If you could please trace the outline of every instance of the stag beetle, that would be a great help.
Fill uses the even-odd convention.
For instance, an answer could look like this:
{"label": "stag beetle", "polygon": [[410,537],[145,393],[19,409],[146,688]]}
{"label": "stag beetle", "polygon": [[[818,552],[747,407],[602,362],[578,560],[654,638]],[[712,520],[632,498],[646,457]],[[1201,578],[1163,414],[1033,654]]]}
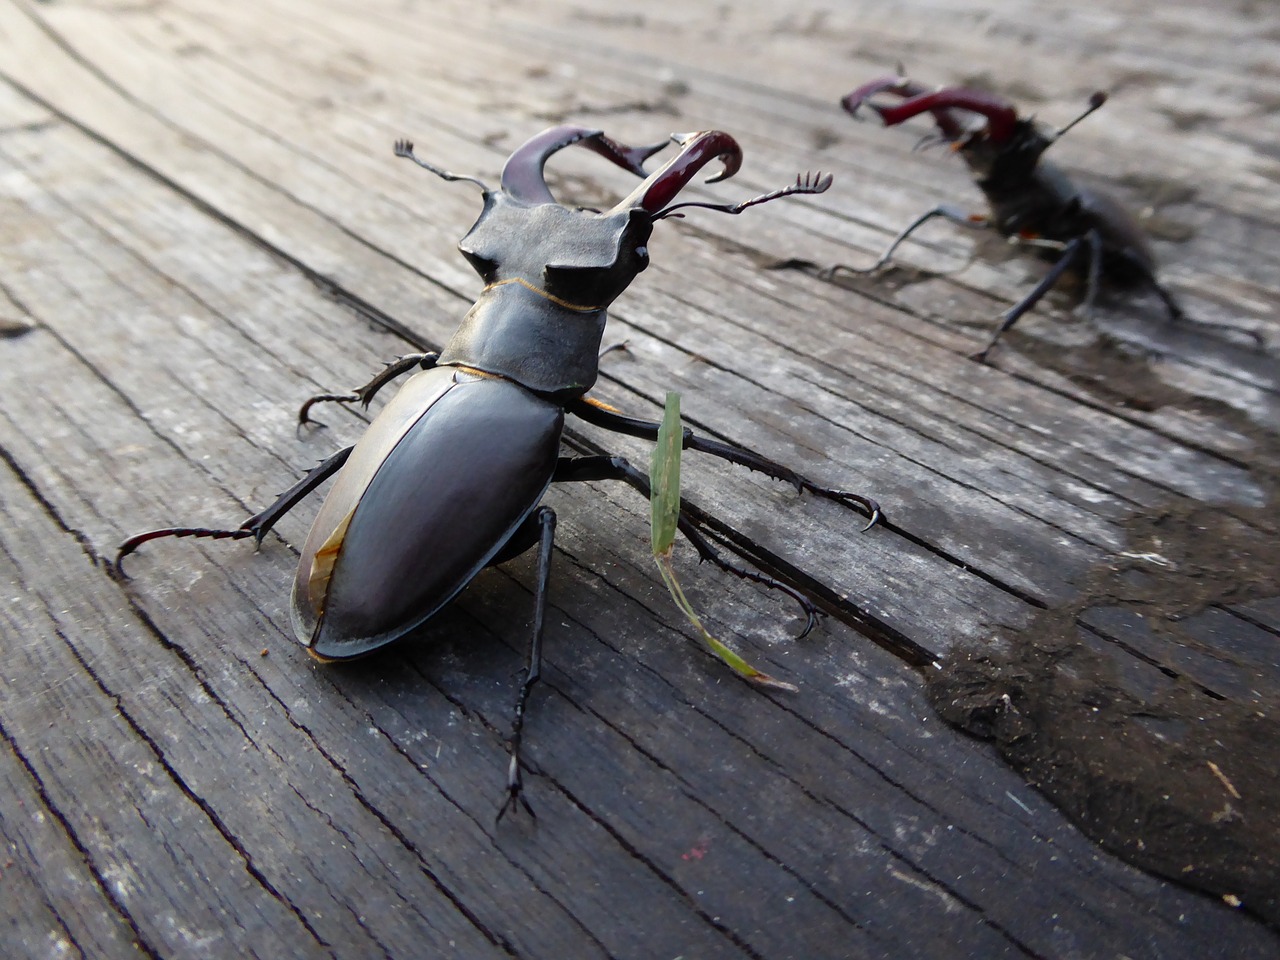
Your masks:
{"label": "stag beetle", "polygon": [[[719,158],[724,168],[710,182],[733,176],[742,162],[741,148],[720,130],[673,136],[680,152],[650,175],[642,164],[667,144],[630,148],[593,129],[559,125],[528,140],[507,159],[497,191],[475,178],[452,174],[416,157],[411,143],[398,141],[394,151],[447,181],[469,181],[482,189],[483,211],[458,246],[486,286],[442,351],[403,357],[351,394],[321,394],[305,403],[298,417],[304,423],[314,402],[367,402],[390,380],[421,367],[373,421],[360,441],[326,459],[266,509],[233,530],[174,527],[138,534],[120,545],[116,565],[143,543],[159,537],[261,538],[283,515],[329,476],[338,474],[305,540],[293,587],[291,617],[295,634],[311,655],[323,661],[343,660],[369,653],[405,635],[433,616],[484,568],[538,546],[534,617],[525,670],[513,715],[506,797],[498,816],[528,801],[521,794],[520,748],[526,702],[540,675],[541,643],[556,516],[541,498],[553,482],[618,479],[649,496],[649,477],[618,456],[559,456],[566,412],[618,434],[654,439],[660,425],[620,414],[585,397],[595,381],[607,307],[648,264],[647,244],[654,224],[684,208],[701,207],[730,214],[788,195],[822,193],[832,178],[806,175],[789,186],[732,205],[671,201],[702,167]],[[576,144],[645,179],[629,196],[604,212],[558,204],[544,181],[544,164],[553,153]],[[870,498],[820,486],[760,454],[684,431],[683,447],[736,463],[867,514],[869,528],[881,514]],[[731,564],[716,552],[697,521],[682,510],[678,526],[705,562],[786,593],[804,607],[807,633],[817,617],[814,606],[798,591],[761,573]]]}
{"label": "stag beetle", "polygon": [[[928,111],[939,129],[935,139],[950,143],[965,161],[990,205],[990,215],[968,214],[944,203],[921,215],[900,232],[872,267],[860,270],[839,264],[825,272],[829,278],[837,271],[872,272],[888,262],[899,245],[920,226],[938,216],[968,227],[994,227],[1001,235],[1024,241],[1053,252],[1058,259],[1034,289],[1002,315],[987,345],[972,357],[983,362],[1003,333],[1036,304],[1068,270],[1078,269],[1084,257],[1086,288],[1080,311],[1086,314],[1091,310],[1101,275],[1121,283],[1144,283],[1157,293],[1175,322],[1186,315],[1174,296],[1157,280],[1155,259],[1149,243],[1134,218],[1112,197],[1075,184],[1059,167],[1041,157],[1065,132],[1106,103],[1106,93],[1094,92],[1085,110],[1067,126],[1052,133],[1030,119],[1018,117],[1013,105],[998,95],[966,88],[927,89],[899,74],[878,78],[860,86],[842,99],[842,107],[855,117],[863,103],[876,94],[889,93],[905,99],[894,105],[869,104],[889,127]],[[956,109],[985,117],[985,125],[973,129],[955,115]]]}

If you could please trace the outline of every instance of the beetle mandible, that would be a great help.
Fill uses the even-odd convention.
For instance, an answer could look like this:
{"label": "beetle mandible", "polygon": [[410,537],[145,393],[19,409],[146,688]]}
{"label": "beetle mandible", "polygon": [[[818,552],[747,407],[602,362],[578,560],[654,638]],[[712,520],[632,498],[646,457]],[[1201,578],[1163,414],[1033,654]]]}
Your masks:
{"label": "beetle mandible", "polygon": [[[983,362],[1000,337],[1050,290],[1066,272],[1084,267],[1086,287],[1080,313],[1089,313],[1102,275],[1119,283],[1141,283],[1156,291],[1174,321],[1186,318],[1176,298],[1157,280],[1155,259],[1150,244],[1133,216],[1111,196],[1074,183],[1059,167],[1042,156],[1066,131],[1106,103],[1106,93],[1094,92],[1085,110],[1064,128],[1051,132],[1031,119],[1019,117],[1012,103],[995,94],[967,88],[928,89],[900,74],[877,78],[855,89],[841,100],[843,108],[853,116],[870,97],[886,92],[905,99],[896,105],[869,104],[890,127],[928,111],[938,127],[936,138],[948,143],[963,158],[990,205],[990,215],[970,214],[944,203],[922,214],[897,235],[877,262],[864,270],[837,264],[824,273],[828,278],[841,269],[859,273],[875,271],[888,262],[899,245],[922,224],[939,217],[970,227],[994,227],[1001,235],[1027,242],[1051,253],[1057,261],[1025,297],[1002,314],[989,341],[973,358]],[[957,110],[984,117],[986,122],[975,129],[956,116]]]}
{"label": "beetle mandible", "polygon": [[[512,722],[507,794],[498,816],[522,802],[520,749],[526,702],[539,676],[548,579],[556,517],[541,500],[552,482],[618,479],[649,496],[648,476],[617,456],[560,456],[560,443],[566,413],[620,434],[653,439],[659,424],[621,415],[585,397],[595,381],[607,307],[648,264],[647,243],[655,222],[694,206],[731,214],[783,196],[824,192],[832,178],[806,175],[793,184],[735,204],[672,201],[701,168],[718,158],[724,169],[709,182],[732,176],[741,167],[742,151],[733,138],[719,130],[672,136],[680,152],[650,175],[642,164],[668,143],[633,148],[582,126],[558,126],[532,137],[507,159],[496,191],[475,178],[450,173],[418,158],[409,142],[397,141],[394,152],[448,181],[467,181],[481,187],[484,207],[458,247],[486,284],[443,351],[403,357],[350,394],[322,394],[304,403],[298,418],[305,423],[313,403],[329,400],[368,403],[379,389],[400,375],[421,367],[373,421],[359,442],[328,457],[271,505],[233,530],[173,526],[136,535],[119,547],[117,565],[142,544],[159,537],[262,538],[283,515],[330,476],[337,474],[302,548],[292,593],[291,618],[295,634],[311,655],[323,661],[345,660],[372,652],[419,627],[458,594],[484,568],[538,546],[533,627]],[[553,153],[571,145],[581,146],[644,179],[626,198],[604,212],[559,204],[544,181],[544,164]],[[879,506],[867,497],[823,487],[767,457],[684,430],[683,447],[742,465],[867,514],[869,527],[880,517]],[[812,602],[790,586],[721,558],[696,520],[682,510],[678,526],[705,562],[789,594],[803,606],[809,631],[817,616]]]}

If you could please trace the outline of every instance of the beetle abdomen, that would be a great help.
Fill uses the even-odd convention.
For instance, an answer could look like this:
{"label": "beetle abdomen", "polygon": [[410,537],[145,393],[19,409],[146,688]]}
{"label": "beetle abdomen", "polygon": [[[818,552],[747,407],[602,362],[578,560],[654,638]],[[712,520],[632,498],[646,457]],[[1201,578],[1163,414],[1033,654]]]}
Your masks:
{"label": "beetle abdomen", "polygon": [[292,609],[295,632],[318,658],[345,659],[372,651],[418,626],[448,602],[487,564],[539,502],[554,473],[563,421],[563,409],[506,380],[439,366],[414,376],[376,419],[353,452],[320,511],[305,544],[295,580]]}

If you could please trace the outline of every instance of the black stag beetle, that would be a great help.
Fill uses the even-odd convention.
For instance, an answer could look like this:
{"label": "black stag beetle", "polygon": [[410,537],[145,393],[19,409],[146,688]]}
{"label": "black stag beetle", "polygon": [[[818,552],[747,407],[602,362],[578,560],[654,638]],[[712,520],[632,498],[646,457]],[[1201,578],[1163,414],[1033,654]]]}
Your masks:
{"label": "black stag beetle", "polygon": [[[1062,129],[1052,133],[1028,118],[1019,118],[1013,105],[998,95],[966,88],[928,89],[898,74],[869,81],[842,98],[842,107],[852,115],[873,95],[884,93],[905,98],[901,104],[869,104],[890,127],[928,111],[939,128],[936,138],[950,143],[967,164],[990,206],[990,215],[969,214],[945,203],[923,214],[899,233],[873,267],[859,270],[839,264],[825,273],[830,278],[838,269],[870,273],[888,262],[899,245],[920,226],[938,216],[968,227],[993,227],[1001,233],[1052,252],[1056,262],[1032,291],[1002,315],[987,345],[972,357],[983,362],[1000,337],[1069,271],[1085,265],[1086,288],[1079,312],[1090,312],[1102,274],[1120,283],[1143,283],[1157,292],[1175,322],[1186,317],[1176,299],[1156,278],[1156,263],[1150,244],[1132,215],[1110,196],[1076,185],[1059,167],[1041,157],[1062,135],[1105,103],[1106,93],[1093,93],[1084,112]],[[956,116],[957,110],[987,118],[976,130]]]}
{"label": "black stag beetle", "polygon": [[[535,610],[526,668],[514,709],[506,799],[498,817],[523,802],[519,756],[526,701],[539,675],[548,578],[556,517],[540,500],[553,482],[618,479],[649,496],[648,476],[617,456],[559,456],[565,412],[613,432],[655,439],[659,424],[623,416],[584,397],[595,381],[607,307],[648,264],[647,245],[654,223],[685,208],[702,207],[731,214],[786,195],[822,193],[832,178],[806,175],[794,184],[733,205],[671,201],[702,167],[719,158],[724,168],[712,181],[732,176],[741,165],[741,147],[719,130],[675,136],[680,153],[647,176],[642,164],[667,144],[635,148],[613,141],[597,130],[561,125],[531,138],[506,160],[499,190],[421,161],[408,142],[397,142],[395,152],[448,181],[467,180],[483,189],[483,212],[458,247],[486,284],[443,352],[405,356],[351,394],[323,394],[308,401],[299,413],[303,423],[315,401],[368,402],[383,385],[417,367],[421,368],[373,421],[359,443],[330,456],[269,507],[234,530],[168,528],[135,535],[120,546],[116,564],[142,544],[157,537],[261,538],[288,511],[329,476],[338,473],[302,548],[292,594],[291,617],[296,636],[314,657],[330,662],[365,655],[405,635],[432,617],[486,567],[538,546]],[[543,166],[552,153],[576,144],[645,179],[628,197],[604,212],[558,204],[544,181]],[[864,513],[873,525],[881,514],[874,500],[817,484],[752,451],[697,436],[686,429],[682,446],[736,463]],[[815,623],[816,609],[801,593],[761,573],[739,567],[719,557],[696,520],[682,511],[678,525],[705,562],[792,596],[806,611],[806,633]]]}

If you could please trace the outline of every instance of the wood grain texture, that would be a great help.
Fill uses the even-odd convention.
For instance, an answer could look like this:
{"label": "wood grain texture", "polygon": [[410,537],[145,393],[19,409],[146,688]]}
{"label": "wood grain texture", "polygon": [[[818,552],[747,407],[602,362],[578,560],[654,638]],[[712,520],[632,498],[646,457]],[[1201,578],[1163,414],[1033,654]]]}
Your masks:
{"label": "wood grain texture", "polygon": [[[1139,870],[1098,847],[991,749],[938,719],[923,681],[959,651],[1007,650],[1106,571],[1153,553],[1150,518],[1208,508],[1264,528],[1279,476],[1279,288],[1278,19],[1260,5],[998,2],[646,4],[381,0],[95,2],[0,0],[0,565],[5,570],[0,685],[0,952],[7,957],[1257,957],[1274,957],[1280,937],[1256,915]],[[724,128],[744,144],[743,172],[697,199],[745,198],[819,167],[837,176],[827,195],[658,224],[650,268],[612,310],[599,397],[633,415],[657,416],[666,390],[679,389],[688,425],[882,502],[889,521],[864,535],[860,515],[693,453],[685,461],[688,498],[721,520],[724,543],[803,587],[828,614],[817,634],[797,643],[798,611],[784,599],[679,560],[692,601],[720,636],[801,693],[759,693],[696,650],[648,555],[647,504],[622,485],[574,484],[549,495],[559,515],[544,682],[530,702],[527,784],[538,817],[497,823],[510,712],[532,609],[530,558],[487,571],[421,634],[378,657],[337,668],[315,665],[293,640],[286,609],[294,562],[317,504],[299,506],[256,553],[241,543],[152,542],[130,560],[128,582],[111,577],[107,562],[125,536],[169,522],[235,525],[364,428],[365,414],[326,409],[327,429],[295,432],[296,407],[310,394],[362,384],[388,358],[445,341],[481,286],[455,246],[480,209],[473,186],[441,183],[391,155],[401,135],[440,166],[495,182],[509,149],[551,122],[597,124],[622,141],[654,142],[673,130]],[[912,149],[912,132],[853,122],[835,106],[840,94],[902,59],[922,81],[995,84],[1048,122],[1066,122],[1094,88],[1113,91],[1105,110],[1054,147],[1057,159],[1138,209],[1155,237],[1164,275],[1197,318],[1240,331],[1169,325],[1151,298],[1110,298],[1093,322],[1071,318],[1065,293],[1024,318],[988,368],[965,358],[1043,267],[977,236],[933,227],[883,276],[832,283],[768,266],[786,258],[869,263],[904,222],[938,201],[981,204],[955,157]],[[1280,612],[1265,569],[1235,591],[1206,592],[1176,645],[1101,605],[1078,620],[1130,691],[1183,687],[1264,713],[1280,691]],[[631,189],[627,174],[569,150],[548,171],[556,194],[593,206]],[[574,423],[570,449],[616,451],[644,465],[648,446]]]}

